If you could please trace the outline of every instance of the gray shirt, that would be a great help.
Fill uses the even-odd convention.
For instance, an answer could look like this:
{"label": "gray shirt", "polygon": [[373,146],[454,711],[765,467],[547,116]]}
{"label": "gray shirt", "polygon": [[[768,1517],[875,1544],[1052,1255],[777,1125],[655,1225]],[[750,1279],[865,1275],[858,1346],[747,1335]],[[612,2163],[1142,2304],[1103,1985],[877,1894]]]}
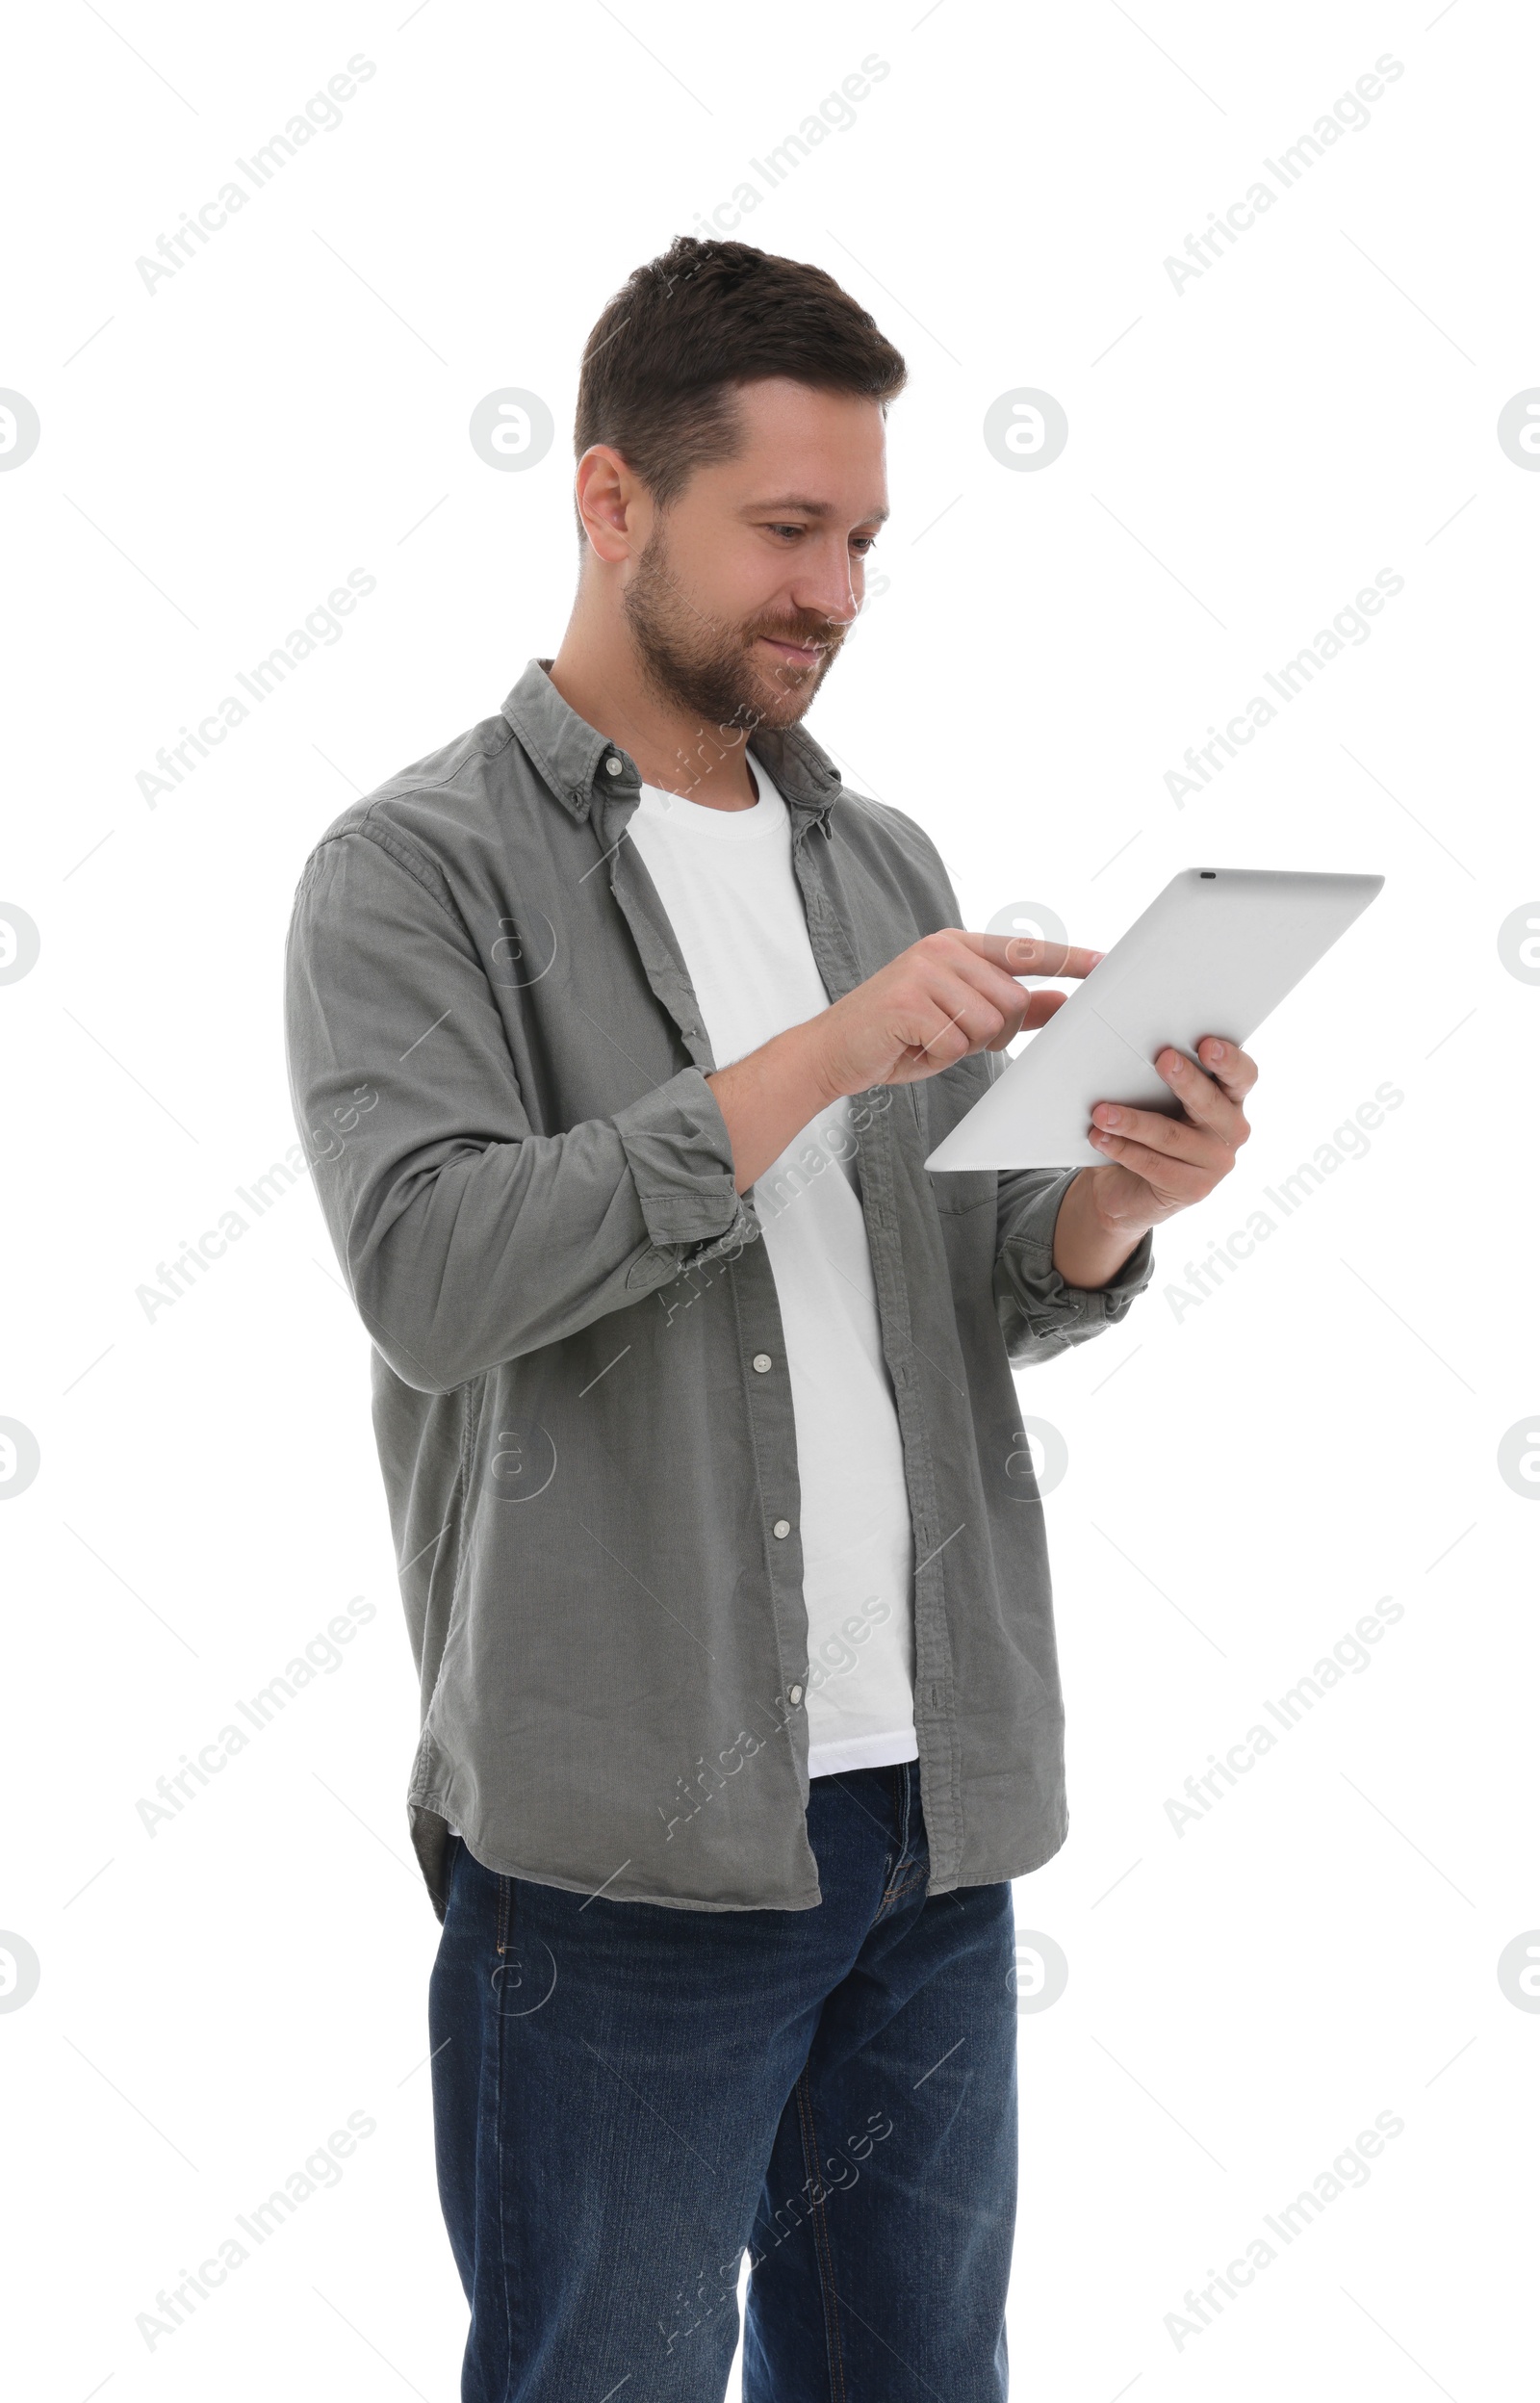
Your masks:
{"label": "gray shirt", "polygon": [[[676,939],[626,825],[640,793],[635,762],[570,710],[532,660],[500,711],[345,811],[310,854],[295,895],[286,964],[287,1039],[295,1113],[336,1251],[372,1346],[373,1417],[421,1695],[422,1732],[407,1792],[411,1837],[440,1917],[449,1823],[489,1869],[587,1893],[698,1909],[812,1908],[821,1895],[806,1830],[808,1626],[801,1586],[797,1446],[776,1292],[751,1192],[736,1195],[730,1136],[706,1074],[716,1068]],[[1043,1523],[1011,1368],[1062,1352],[1121,1318],[1153,1273],[1149,1236],[1105,1289],[1067,1288],[1051,1262],[1056,1211],[1074,1171],[927,1173],[922,1160],[1006,1065],[982,1052],[917,1085],[874,1088],[852,1102],[860,1184],[914,1534],[915,1719],[934,1891],[1021,1876],[1052,1856],[1065,1837],[1062,1707]],[[816,963],[832,1001],[960,912],[935,843],[904,814],[852,792],[805,729],[754,736],[793,817],[793,860]],[[827,1155],[810,1146],[806,1174],[831,1173]]]}

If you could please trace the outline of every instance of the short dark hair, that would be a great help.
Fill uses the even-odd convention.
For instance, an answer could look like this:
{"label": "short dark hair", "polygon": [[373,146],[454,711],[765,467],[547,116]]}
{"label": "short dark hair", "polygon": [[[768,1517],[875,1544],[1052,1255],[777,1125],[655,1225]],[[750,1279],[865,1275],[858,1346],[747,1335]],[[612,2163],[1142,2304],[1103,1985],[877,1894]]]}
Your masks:
{"label": "short dark hair", "polygon": [[633,273],[606,306],[587,340],[582,359],[575,428],[576,454],[600,442],[616,448],[661,506],[673,500],[698,467],[731,457],[738,444],[732,389],[758,379],[784,376],[817,389],[871,399],[886,406],[905,386],[906,363],[867,312],[823,270],[732,241],[703,241],[686,235]]}

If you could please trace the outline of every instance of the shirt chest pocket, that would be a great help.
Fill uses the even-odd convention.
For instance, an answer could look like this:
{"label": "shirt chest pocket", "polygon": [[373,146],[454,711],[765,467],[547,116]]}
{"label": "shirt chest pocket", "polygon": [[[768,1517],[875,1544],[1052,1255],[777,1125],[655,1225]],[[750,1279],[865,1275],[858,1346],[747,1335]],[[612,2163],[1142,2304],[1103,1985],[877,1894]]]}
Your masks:
{"label": "shirt chest pocket", "polygon": [[[938,1075],[908,1087],[919,1136],[922,1159],[944,1138],[983,1095],[991,1080],[982,1054],[973,1054]],[[928,1180],[938,1210],[943,1216],[956,1215],[997,1202],[998,1173],[994,1170],[927,1171]]]}

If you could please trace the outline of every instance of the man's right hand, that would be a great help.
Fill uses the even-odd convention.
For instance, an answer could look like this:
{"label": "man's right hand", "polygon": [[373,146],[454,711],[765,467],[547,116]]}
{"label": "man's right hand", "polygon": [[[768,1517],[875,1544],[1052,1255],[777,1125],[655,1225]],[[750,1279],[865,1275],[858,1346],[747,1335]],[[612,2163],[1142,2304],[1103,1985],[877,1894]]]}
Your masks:
{"label": "man's right hand", "polygon": [[832,1098],[878,1086],[921,1081],[980,1049],[1002,1051],[1023,1028],[1040,1028],[1068,996],[1050,990],[1028,990],[1015,980],[1030,973],[1082,978],[1104,954],[1058,943],[946,928],[922,938],[809,1023],[821,1039],[814,1048]]}
{"label": "man's right hand", "polygon": [[876,1086],[918,1082],[980,1049],[1003,1050],[1021,1029],[1041,1027],[1068,996],[1053,990],[1026,990],[1016,979],[1030,974],[1085,977],[1104,954],[1062,943],[947,928],[926,936],[819,1015],[795,1026],[708,1078],[732,1137],[736,1190],[746,1191],[804,1126],[836,1099]]}

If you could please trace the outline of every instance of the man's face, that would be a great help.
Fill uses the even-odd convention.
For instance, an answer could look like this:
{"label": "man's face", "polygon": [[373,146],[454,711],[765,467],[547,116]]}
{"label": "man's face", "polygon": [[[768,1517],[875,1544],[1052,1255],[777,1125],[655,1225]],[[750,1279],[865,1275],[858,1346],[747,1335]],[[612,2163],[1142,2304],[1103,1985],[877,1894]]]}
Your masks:
{"label": "man's face", "polygon": [[666,511],[654,511],[623,590],[626,618],[650,681],[663,697],[718,726],[788,726],[803,717],[859,610],[864,588],[864,560],[887,513],[883,413],[878,403],[777,378],[747,384],[734,395],[742,440],[733,459],[698,469]]}

